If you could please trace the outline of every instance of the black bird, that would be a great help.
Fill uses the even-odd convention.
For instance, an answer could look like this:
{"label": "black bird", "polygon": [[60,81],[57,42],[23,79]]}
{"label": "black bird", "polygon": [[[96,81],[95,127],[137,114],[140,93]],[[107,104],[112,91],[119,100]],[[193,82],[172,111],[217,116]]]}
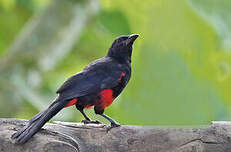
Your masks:
{"label": "black bird", "polygon": [[47,122],[62,109],[70,106],[75,105],[78,110],[82,113],[85,118],[82,122],[89,123],[94,122],[89,119],[82,109],[94,107],[95,113],[100,115],[107,119],[111,123],[111,127],[116,127],[120,126],[118,123],[106,115],[104,113],[104,109],[110,105],[119,94],[120,94],[127,84],[130,78],[131,74],[131,61],[132,49],[133,43],[139,35],[137,34],[133,34],[128,36],[121,36],[114,40],[107,54],[103,57],[91,63],[87,66],[80,72],[74,75],[67,80],[57,91],[58,96],[56,98],[53,102],[46,110],[42,111],[29,120],[28,124],[12,135],[12,138],[16,140],[16,142],[20,143],[24,143],[26,142],[43,127],[43,125]]}

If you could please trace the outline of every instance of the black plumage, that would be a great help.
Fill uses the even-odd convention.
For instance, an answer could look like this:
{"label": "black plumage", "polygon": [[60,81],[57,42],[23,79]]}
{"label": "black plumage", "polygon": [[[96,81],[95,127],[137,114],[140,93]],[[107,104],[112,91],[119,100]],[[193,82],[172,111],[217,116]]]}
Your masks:
{"label": "black plumage", "polygon": [[115,127],[119,126],[119,124],[104,114],[104,109],[111,104],[116,97],[120,94],[127,84],[130,78],[131,74],[131,63],[132,47],[133,43],[138,36],[137,34],[127,36],[122,36],[116,39],[111,46],[106,56],[97,60],[93,62],[87,66],[80,72],[74,75],[67,80],[57,91],[58,96],[53,102],[46,110],[42,111],[36,115],[30,120],[26,126],[22,128],[11,136],[19,143],[24,143],[28,141],[31,137],[41,129],[44,124],[48,121],[62,109],[65,107],[72,105],[76,105],[76,108],[82,113],[86,120],[84,120],[85,123],[94,122],[89,119],[82,109],[93,106],[96,114],[98,114],[102,116],[111,122],[111,127]]}

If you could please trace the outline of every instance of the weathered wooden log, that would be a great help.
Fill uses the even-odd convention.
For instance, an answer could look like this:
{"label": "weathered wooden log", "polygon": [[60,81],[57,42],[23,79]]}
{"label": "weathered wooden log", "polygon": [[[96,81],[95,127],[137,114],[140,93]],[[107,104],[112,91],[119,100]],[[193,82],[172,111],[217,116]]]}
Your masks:
{"label": "weathered wooden log", "polygon": [[111,151],[130,152],[231,152],[231,123],[225,123],[221,122],[217,123],[213,123],[209,126],[191,127],[153,127],[131,126],[123,126],[109,130],[108,127],[102,124],[87,124],[77,123],[57,122],[46,124],[44,128],[33,137],[30,141],[23,145],[17,144],[11,139],[11,135],[18,129],[26,124],[27,120],[11,119],[0,119],[0,151],[3,152],[49,152],[107,152]]}

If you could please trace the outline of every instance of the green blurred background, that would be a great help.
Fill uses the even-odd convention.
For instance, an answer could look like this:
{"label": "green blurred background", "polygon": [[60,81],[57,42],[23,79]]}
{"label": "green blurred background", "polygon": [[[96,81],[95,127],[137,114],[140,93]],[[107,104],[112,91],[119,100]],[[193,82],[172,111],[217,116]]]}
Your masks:
{"label": "green blurred background", "polygon": [[[147,0],[143,1],[137,0],[126,1],[122,0],[51,0],[0,0],[0,6],[0,117],[11,117],[29,119],[38,112],[48,106],[56,96],[55,92],[66,79],[79,71],[92,61],[105,55],[113,40],[120,35],[135,33],[141,34],[134,44],[132,63],[132,77],[130,82],[118,99],[104,112],[122,124],[143,125],[199,125],[208,124],[213,120],[231,120],[231,114],[231,5],[231,0]],[[73,106],[63,110],[52,120],[73,121],[79,121],[83,119],[82,115]],[[87,114],[93,119],[98,119],[106,123],[106,121],[95,115],[93,110],[87,110]]]}

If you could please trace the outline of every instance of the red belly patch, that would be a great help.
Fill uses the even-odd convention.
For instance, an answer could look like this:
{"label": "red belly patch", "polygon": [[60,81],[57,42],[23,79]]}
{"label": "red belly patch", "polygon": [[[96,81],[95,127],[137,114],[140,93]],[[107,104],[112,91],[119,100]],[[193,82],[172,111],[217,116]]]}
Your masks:
{"label": "red belly patch", "polygon": [[69,102],[64,108],[74,105],[75,105],[78,100],[76,99],[78,98],[75,98],[70,101]]}
{"label": "red belly patch", "polygon": [[101,104],[102,108],[105,108],[112,104],[112,102],[113,102],[115,98],[113,96],[113,90],[111,89],[105,89],[101,91],[100,94],[101,100]]}

